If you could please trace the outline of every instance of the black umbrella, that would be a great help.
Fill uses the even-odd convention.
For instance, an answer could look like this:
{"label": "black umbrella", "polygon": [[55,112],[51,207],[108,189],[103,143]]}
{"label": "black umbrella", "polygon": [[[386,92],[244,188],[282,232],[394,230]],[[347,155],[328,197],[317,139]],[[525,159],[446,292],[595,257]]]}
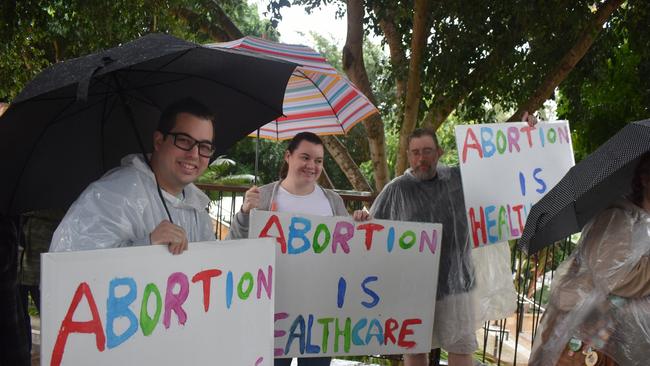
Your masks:
{"label": "black umbrella", "polygon": [[569,170],[565,176],[541,199],[533,205],[527,219],[523,234],[519,241],[519,248],[527,253],[532,254],[555,242],[581,230],[586,223],[599,212],[608,206],[615,200],[629,193],[631,180],[636,166],[641,156],[650,150],[650,119],[629,123],[595,151]]}
{"label": "black umbrella", "polygon": [[152,34],[115,48],[56,64],[39,74],[23,89],[0,119],[0,156],[3,173],[0,182],[0,211],[17,213],[40,208],[67,207],[87,185],[109,169],[119,165],[120,158],[129,153],[152,151],[151,140],[162,109],[172,102],[185,97],[193,97],[212,109],[217,116],[216,155],[223,152],[237,141],[264,124],[282,115],[283,97],[288,80],[297,65],[283,61],[233,50],[211,49],[167,35]]}

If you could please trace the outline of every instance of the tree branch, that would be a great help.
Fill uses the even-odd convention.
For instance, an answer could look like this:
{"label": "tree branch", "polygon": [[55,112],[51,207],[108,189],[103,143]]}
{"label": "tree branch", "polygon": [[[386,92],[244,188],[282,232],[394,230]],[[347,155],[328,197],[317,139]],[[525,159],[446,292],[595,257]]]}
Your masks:
{"label": "tree branch", "polygon": [[211,0],[207,5],[212,11],[212,15],[216,16],[216,21],[230,38],[230,40],[238,39],[244,37],[244,35],[223,10],[216,0]]}
{"label": "tree branch", "polygon": [[344,144],[335,136],[323,136],[322,139],[324,144],[328,151],[337,162],[355,190],[362,191],[373,191],[365,178],[361,173],[359,168],[353,160]]}
{"label": "tree branch", "polygon": [[419,106],[422,93],[421,78],[423,57],[426,46],[427,37],[430,33],[430,24],[428,20],[429,10],[429,0],[416,0],[414,6],[413,25],[413,29],[410,48],[411,52],[405,101],[404,116],[400,132],[399,149],[395,170],[395,175],[401,175],[407,166],[406,152],[408,148],[408,136],[414,129],[417,121],[419,110]]}
{"label": "tree branch", "polygon": [[207,35],[212,39],[217,42],[225,42],[233,39],[224,31],[224,30],[208,22],[201,16],[190,10],[183,8],[179,7],[177,8],[170,9],[171,13],[177,17],[182,19],[189,24],[197,26],[199,30]]}
{"label": "tree branch", "polygon": [[517,37],[511,36],[506,41],[502,42],[486,57],[478,61],[477,65],[467,76],[464,80],[460,80],[448,93],[443,93],[434,99],[425,116],[422,123],[423,127],[428,127],[437,130],[440,126],[457,106],[465,99],[465,97],[486,80],[490,73],[500,65],[504,54],[511,51],[516,44]]}
{"label": "tree branch", "polygon": [[593,18],[587,25],[573,45],[558,62],[554,68],[550,71],[537,89],[528,100],[521,104],[513,115],[507,120],[510,122],[515,121],[519,121],[525,111],[533,112],[541,108],[544,102],[551,97],[554,90],[568,75],[574,68],[577,63],[582,59],[593,43],[601,30],[605,22],[614,11],[622,4],[624,0],[606,0],[598,10]]}
{"label": "tree branch", "polygon": [[[375,4],[374,11],[378,19],[380,28],[384,34],[387,43],[389,47],[390,59],[396,81],[396,98],[399,103],[403,102],[404,95],[406,94],[406,79],[401,69],[406,65],[406,56],[401,37],[394,22],[394,12],[386,9],[380,12],[377,4]],[[384,11],[384,16],[379,15]]]}

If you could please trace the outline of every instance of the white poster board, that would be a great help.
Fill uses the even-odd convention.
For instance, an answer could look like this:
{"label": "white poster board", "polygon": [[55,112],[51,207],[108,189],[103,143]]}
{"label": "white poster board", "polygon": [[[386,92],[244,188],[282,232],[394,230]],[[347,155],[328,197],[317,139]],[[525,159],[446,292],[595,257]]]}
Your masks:
{"label": "white poster board", "polygon": [[249,237],[275,237],[276,256],[275,357],[315,357],[343,355],[422,353],[430,350],[442,231],[442,225],[378,220],[356,222],[347,217],[328,217],[260,211],[255,211],[251,216]]}
{"label": "white poster board", "polygon": [[550,123],[542,122],[531,128],[527,123],[506,123],[456,126],[455,130],[470,237],[474,247],[501,242],[521,236],[530,207],[555,185],[574,164],[573,151],[568,121],[558,121]]}
{"label": "white poster board", "polygon": [[41,365],[237,365],[250,366],[273,365],[274,268],[275,264],[274,239],[256,239],[239,241],[192,243],[184,254],[173,256],[164,245],[59,253],[42,254],[42,334]]}

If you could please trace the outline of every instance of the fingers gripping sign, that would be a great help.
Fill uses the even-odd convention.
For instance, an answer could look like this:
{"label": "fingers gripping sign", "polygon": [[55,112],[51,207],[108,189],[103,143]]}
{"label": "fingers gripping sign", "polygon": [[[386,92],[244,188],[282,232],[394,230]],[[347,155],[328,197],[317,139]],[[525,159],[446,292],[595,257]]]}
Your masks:
{"label": "fingers gripping sign", "polygon": [[241,210],[244,214],[249,214],[251,209],[257,208],[259,206],[260,196],[260,192],[258,187],[254,185],[250,189],[245,192],[244,201]]}
{"label": "fingers gripping sign", "polygon": [[527,111],[525,111],[522,117],[522,121],[527,122],[530,127],[535,127],[535,125],[539,122],[537,117],[533,114],[529,114],[529,112]]}
{"label": "fingers gripping sign", "polygon": [[175,255],[179,254],[188,249],[188,241],[186,231],[181,227],[174,224],[167,220],[163,220],[150,234],[150,241],[152,245],[168,245],[169,252]]}
{"label": "fingers gripping sign", "polygon": [[356,221],[360,222],[367,221],[371,219],[372,219],[369,212],[364,208],[365,209],[359,210],[355,210],[353,214],[353,219]]}

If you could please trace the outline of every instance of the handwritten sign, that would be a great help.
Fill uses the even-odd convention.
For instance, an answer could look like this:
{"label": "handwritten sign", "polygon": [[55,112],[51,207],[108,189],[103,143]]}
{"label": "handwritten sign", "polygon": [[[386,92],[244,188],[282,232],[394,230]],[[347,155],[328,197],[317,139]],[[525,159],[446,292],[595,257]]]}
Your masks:
{"label": "handwritten sign", "polygon": [[534,128],[525,123],[509,123],[456,126],[455,130],[470,234],[474,247],[500,242],[520,237],[530,208],[535,203],[559,181],[574,164],[573,153],[569,127],[567,120],[550,123],[539,123]]}
{"label": "handwritten sign", "polygon": [[430,348],[442,231],[441,225],[377,220],[359,223],[345,217],[325,217],[261,211],[252,213],[249,236],[276,238],[276,270],[275,357],[313,357],[341,355],[393,354],[428,352]]}
{"label": "handwritten sign", "polygon": [[274,265],[275,261],[274,241],[270,239],[247,240],[190,244],[189,250],[178,256],[171,255],[165,246],[154,246],[42,254],[42,344],[41,365],[202,365],[213,364],[253,366],[273,364]]}

